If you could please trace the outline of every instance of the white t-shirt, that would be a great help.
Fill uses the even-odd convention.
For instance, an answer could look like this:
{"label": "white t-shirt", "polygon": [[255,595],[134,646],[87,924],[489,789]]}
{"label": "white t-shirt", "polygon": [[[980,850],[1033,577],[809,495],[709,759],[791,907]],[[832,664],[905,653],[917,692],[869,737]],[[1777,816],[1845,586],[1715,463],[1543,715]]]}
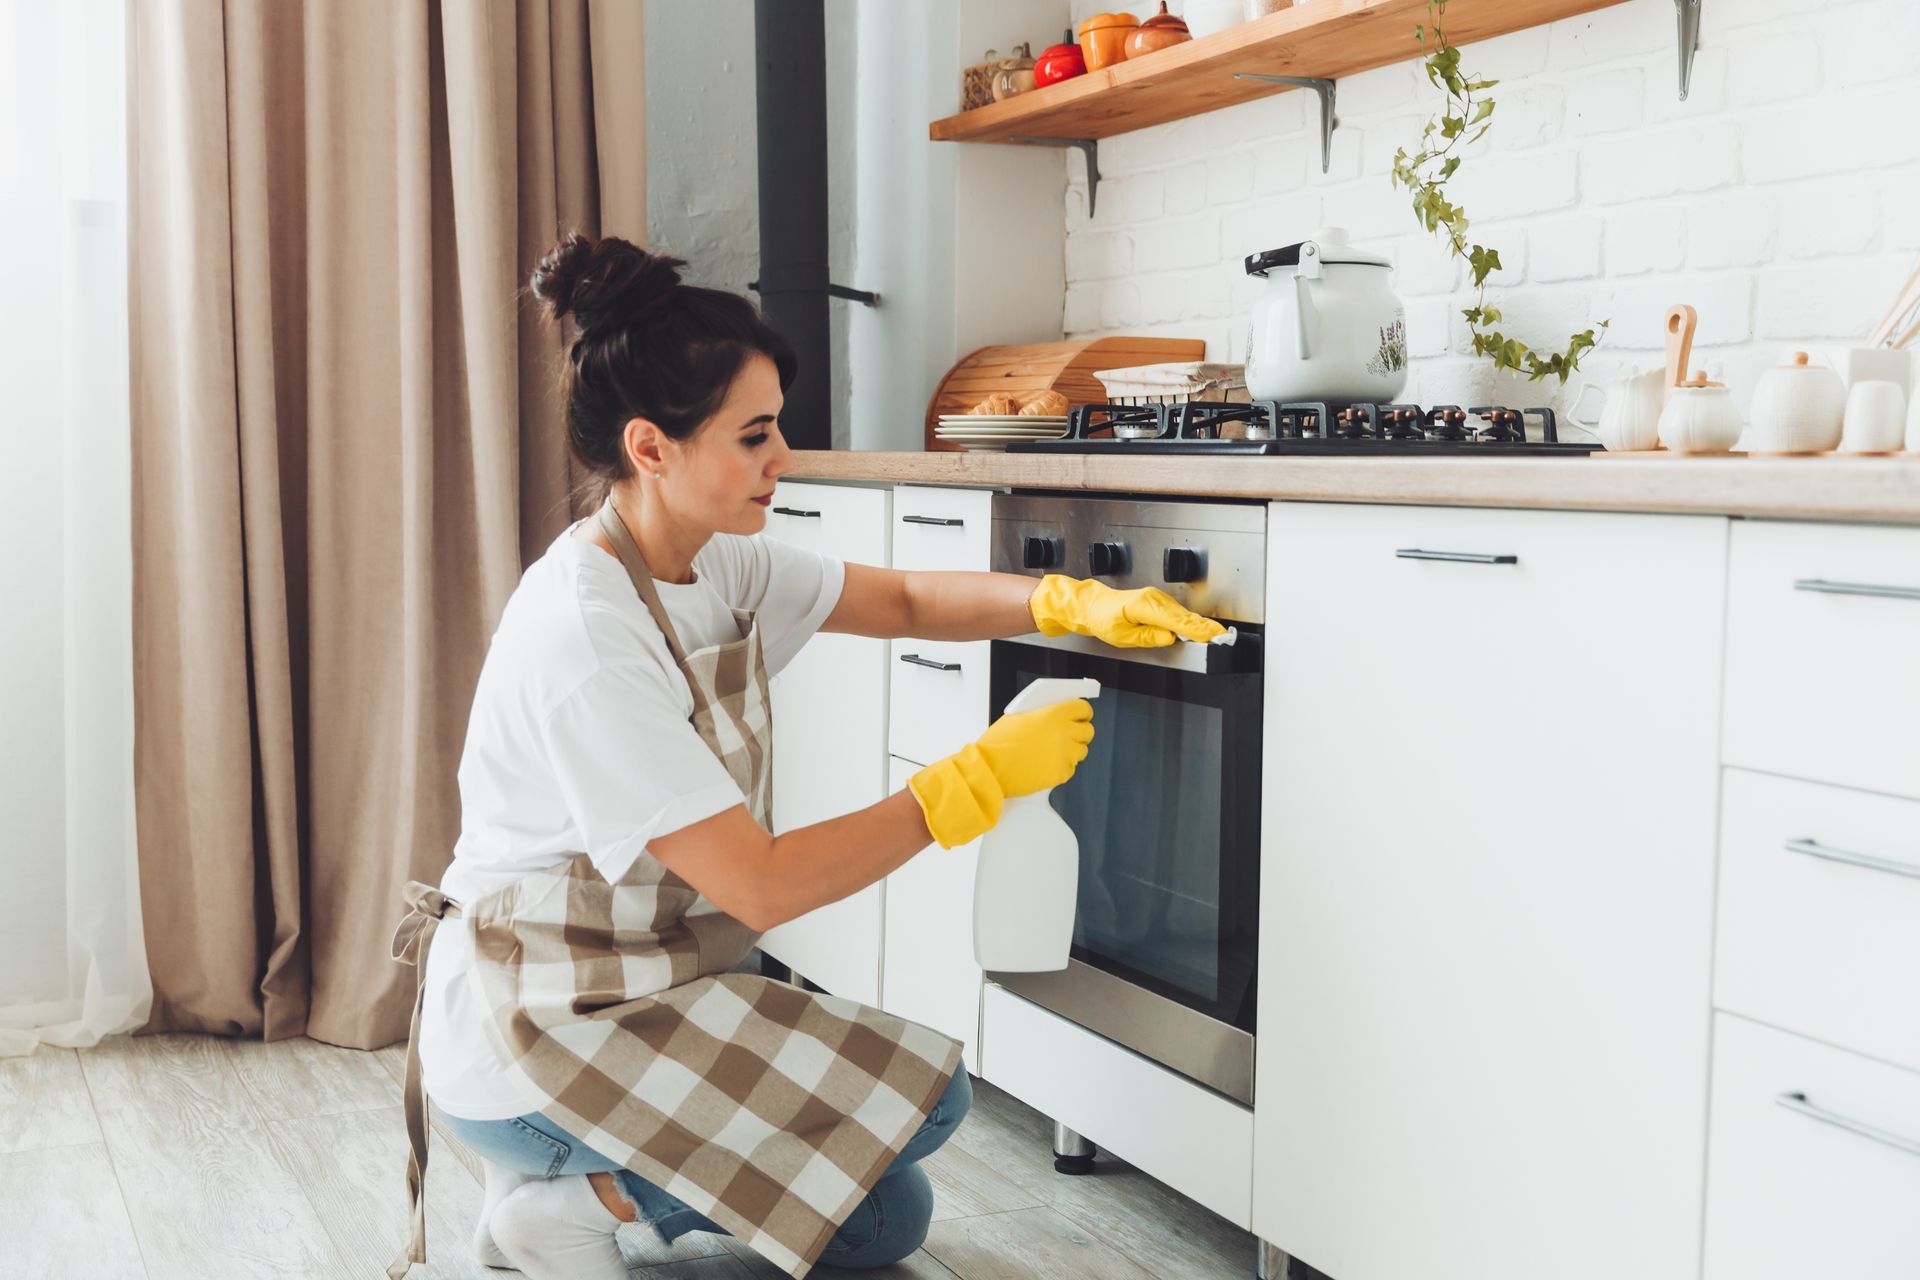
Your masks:
{"label": "white t-shirt", "polygon": [[[618,559],[568,529],[522,576],[493,635],[476,690],[459,771],[462,828],[441,890],[464,904],[584,851],[607,880],[618,880],[652,840],[744,803],[743,793],[691,725],[692,696],[658,628]],[[818,629],[839,599],[844,579],[842,562],[770,538],[715,535],[695,558],[693,584],[656,583],[663,604],[687,653],[740,638],[730,607],[756,611],[769,673],[777,673]],[[469,940],[457,921],[438,931],[429,954],[421,1028],[422,1073],[426,1093],[447,1113],[469,1119],[503,1119],[528,1112],[490,1042]]]}

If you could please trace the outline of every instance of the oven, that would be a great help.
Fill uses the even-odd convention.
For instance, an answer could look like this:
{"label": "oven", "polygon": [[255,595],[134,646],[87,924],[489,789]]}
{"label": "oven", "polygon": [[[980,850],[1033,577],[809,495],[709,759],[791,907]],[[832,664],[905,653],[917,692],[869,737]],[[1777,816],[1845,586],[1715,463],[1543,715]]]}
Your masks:
{"label": "oven", "polygon": [[1051,803],[1077,834],[1081,853],[1077,913],[1070,964],[1059,972],[987,974],[1014,993],[1242,1103],[1252,1103],[1260,824],[1266,510],[1264,504],[1087,498],[1017,493],[996,496],[992,525],[993,569],[1038,577],[1050,571],[1097,578],[1118,589],[1158,586],[1192,609],[1236,628],[1233,646],[1177,643],[1164,649],[1123,650],[1080,636],[1027,636],[991,645],[991,699],[994,716],[1034,678],[1095,678],[1103,688],[1093,704],[1096,737],[1073,780],[1052,792]]}

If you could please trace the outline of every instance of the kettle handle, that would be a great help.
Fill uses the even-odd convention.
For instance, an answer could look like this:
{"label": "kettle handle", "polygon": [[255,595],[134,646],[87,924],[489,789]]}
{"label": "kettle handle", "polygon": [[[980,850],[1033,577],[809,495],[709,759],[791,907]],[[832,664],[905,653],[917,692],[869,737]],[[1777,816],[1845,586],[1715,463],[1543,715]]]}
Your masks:
{"label": "kettle handle", "polygon": [[1297,316],[1296,321],[1297,357],[1303,361],[1311,359],[1311,353],[1309,345],[1308,327],[1311,305],[1306,276],[1297,273],[1294,280],[1295,286]]}

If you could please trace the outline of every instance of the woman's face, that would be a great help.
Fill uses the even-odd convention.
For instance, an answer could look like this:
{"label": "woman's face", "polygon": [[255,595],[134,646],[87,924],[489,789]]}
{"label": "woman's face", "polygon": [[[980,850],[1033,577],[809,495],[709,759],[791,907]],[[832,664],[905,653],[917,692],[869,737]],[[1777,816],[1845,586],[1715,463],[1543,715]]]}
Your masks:
{"label": "woman's face", "polygon": [[748,535],[764,529],[776,479],[793,469],[793,455],[779,429],[778,417],[785,403],[776,367],[769,358],[755,353],[741,368],[721,408],[686,441],[660,440],[660,478],[649,488],[679,521],[715,532]]}

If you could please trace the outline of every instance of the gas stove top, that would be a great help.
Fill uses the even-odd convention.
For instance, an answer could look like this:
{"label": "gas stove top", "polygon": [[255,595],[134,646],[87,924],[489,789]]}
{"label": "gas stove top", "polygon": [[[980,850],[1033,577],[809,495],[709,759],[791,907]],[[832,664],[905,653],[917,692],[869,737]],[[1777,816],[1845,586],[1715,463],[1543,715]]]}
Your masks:
{"label": "gas stove top", "polygon": [[1011,443],[1008,452],[1145,454],[1379,456],[1583,456],[1599,451],[1599,444],[1560,441],[1552,409],[1531,408],[1389,405],[1257,401],[1249,404],[1202,402],[1137,406],[1085,404],[1071,408],[1067,434],[1057,439]]}

